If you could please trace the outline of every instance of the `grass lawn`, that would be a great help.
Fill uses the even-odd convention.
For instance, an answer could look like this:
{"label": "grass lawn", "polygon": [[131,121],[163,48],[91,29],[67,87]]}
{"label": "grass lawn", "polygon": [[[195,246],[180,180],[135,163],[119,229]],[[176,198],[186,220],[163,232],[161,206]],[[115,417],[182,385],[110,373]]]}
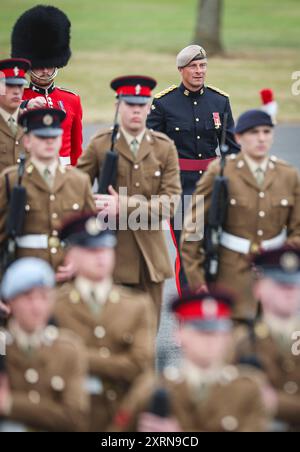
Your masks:
{"label": "grass lawn", "polygon": [[[149,1],[127,0],[88,0],[84,2],[77,0],[44,1],[14,0],[2,0],[0,19],[0,55],[4,57],[8,54],[10,31],[17,16],[27,8],[39,3],[52,4],[65,10],[72,20],[72,39],[73,57],[69,66],[60,73],[58,83],[76,91],[82,95],[86,121],[111,121],[113,114],[113,94],[109,87],[109,82],[113,77],[126,73],[144,73],[156,77],[159,83],[159,90],[179,81],[175,66],[175,56],[178,50],[192,41],[197,0],[153,0]],[[300,54],[299,50],[300,34],[300,0],[287,0],[283,3],[276,0],[225,0],[223,36],[228,55],[224,58],[212,58],[209,63],[209,73],[208,82],[230,93],[235,116],[246,108],[258,106],[258,90],[264,87],[271,87],[275,90],[280,106],[280,121],[300,122],[300,96],[291,96],[292,72],[300,70]]]}

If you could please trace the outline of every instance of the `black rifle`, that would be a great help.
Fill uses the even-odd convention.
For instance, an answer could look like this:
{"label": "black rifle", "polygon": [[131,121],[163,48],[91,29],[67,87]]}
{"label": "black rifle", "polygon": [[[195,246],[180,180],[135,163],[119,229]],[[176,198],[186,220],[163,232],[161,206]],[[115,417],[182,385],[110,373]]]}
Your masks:
{"label": "black rifle", "polygon": [[27,195],[25,187],[22,186],[22,181],[25,169],[25,155],[21,153],[18,171],[18,179],[10,194],[8,192],[9,199],[8,215],[6,225],[6,234],[7,238],[3,252],[2,261],[2,270],[5,271],[10,264],[16,259],[16,238],[23,234],[25,215],[25,210]]}
{"label": "black rifle", "polygon": [[6,365],[5,356],[0,354],[0,377],[2,374],[6,374]]}
{"label": "black rifle", "polygon": [[205,262],[206,282],[214,282],[217,278],[219,267],[219,250],[222,231],[227,217],[228,203],[228,187],[229,183],[228,178],[224,176],[224,172],[226,164],[226,155],[229,149],[226,143],[226,133],[228,118],[228,114],[224,113],[222,133],[220,146],[221,156],[221,170],[219,175],[215,179],[211,199],[211,203],[208,215],[208,220],[205,229],[205,238],[204,236],[206,258]]}
{"label": "black rifle", "polygon": [[108,190],[109,186],[115,186],[117,176],[118,160],[118,154],[115,150],[115,144],[119,130],[118,116],[119,112],[119,108],[121,100],[121,96],[119,96],[118,102],[116,110],[113,129],[111,139],[111,146],[110,150],[106,152],[106,155],[100,172],[98,184],[98,194],[108,194]]}
{"label": "black rifle", "polygon": [[170,403],[170,399],[169,394],[167,390],[163,388],[159,388],[157,389],[156,389],[152,396],[147,412],[159,417],[166,418],[170,416],[171,412]]}

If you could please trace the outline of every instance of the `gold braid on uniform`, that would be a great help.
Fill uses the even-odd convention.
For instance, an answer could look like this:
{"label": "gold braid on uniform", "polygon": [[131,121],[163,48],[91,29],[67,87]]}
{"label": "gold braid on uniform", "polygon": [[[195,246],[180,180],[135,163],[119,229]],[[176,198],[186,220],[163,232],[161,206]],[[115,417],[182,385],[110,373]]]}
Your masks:
{"label": "gold braid on uniform", "polygon": [[229,94],[221,90],[216,87],[209,85],[206,86],[206,87],[226,97],[230,97]]}
{"label": "gold braid on uniform", "polygon": [[177,88],[177,85],[173,85],[168,88],[160,92],[154,96],[155,99],[159,99],[167,94],[171,92]]}

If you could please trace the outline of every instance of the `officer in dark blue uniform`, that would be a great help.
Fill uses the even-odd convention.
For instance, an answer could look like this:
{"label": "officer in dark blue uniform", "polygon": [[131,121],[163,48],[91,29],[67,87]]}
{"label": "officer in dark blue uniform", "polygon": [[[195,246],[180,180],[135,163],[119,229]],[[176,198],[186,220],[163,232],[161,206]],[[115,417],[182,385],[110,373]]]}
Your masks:
{"label": "officer in dark blue uniform", "polygon": [[[147,122],[148,128],[165,133],[175,142],[178,151],[183,192],[183,196],[191,195],[194,191],[199,178],[206,170],[211,161],[220,155],[219,145],[221,138],[224,114],[228,113],[226,144],[229,148],[229,153],[235,153],[239,152],[239,147],[235,141],[233,133],[234,124],[228,95],[214,87],[204,85],[207,69],[207,59],[205,50],[197,45],[192,45],[183,49],[177,56],[177,66],[182,78],[182,82],[180,86],[173,85],[155,96]],[[187,283],[180,265],[180,257],[178,254],[176,274],[181,280],[177,279],[178,289]],[[173,220],[174,244],[179,248],[181,231]]]}

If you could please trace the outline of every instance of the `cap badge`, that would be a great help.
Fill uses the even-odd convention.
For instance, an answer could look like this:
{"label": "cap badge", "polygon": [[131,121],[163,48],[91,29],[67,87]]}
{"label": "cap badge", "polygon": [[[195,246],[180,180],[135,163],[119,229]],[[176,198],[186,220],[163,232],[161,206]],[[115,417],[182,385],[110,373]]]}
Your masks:
{"label": "cap badge", "polygon": [[280,260],[280,264],[283,270],[289,273],[293,273],[297,271],[299,268],[299,264],[300,264],[298,256],[294,253],[292,252],[288,252],[284,254],[283,255]]}
{"label": "cap badge", "polygon": [[14,67],[13,72],[14,70],[14,75],[17,77],[19,74],[19,69],[16,65],[16,67]]}
{"label": "cap badge", "polygon": [[137,84],[139,85],[136,85],[135,90],[135,92],[137,96],[140,95],[142,87],[141,89],[141,85]]}
{"label": "cap badge", "polygon": [[43,123],[44,125],[49,126],[53,124],[53,117],[50,115],[45,115],[43,119]]}
{"label": "cap badge", "polygon": [[94,236],[98,235],[101,230],[100,225],[97,219],[93,217],[88,219],[85,225],[85,229],[88,234],[92,236]]}
{"label": "cap badge", "polygon": [[221,121],[219,112],[214,112],[213,114],[213,118],[216,130],[217,128],[218,130],[221,126]]}
{"label": "cap badge", "polygon": [[213,318],[217,316],[218,309],[218,305],[216,301],[213,298],[205,300],[202,304],[202,308],[203,314],[206,318]]}
{"label": "cap badge", "polygon": [[190,92],[186,89],[184,92],[185,97],[186,96],[189,96]]}

